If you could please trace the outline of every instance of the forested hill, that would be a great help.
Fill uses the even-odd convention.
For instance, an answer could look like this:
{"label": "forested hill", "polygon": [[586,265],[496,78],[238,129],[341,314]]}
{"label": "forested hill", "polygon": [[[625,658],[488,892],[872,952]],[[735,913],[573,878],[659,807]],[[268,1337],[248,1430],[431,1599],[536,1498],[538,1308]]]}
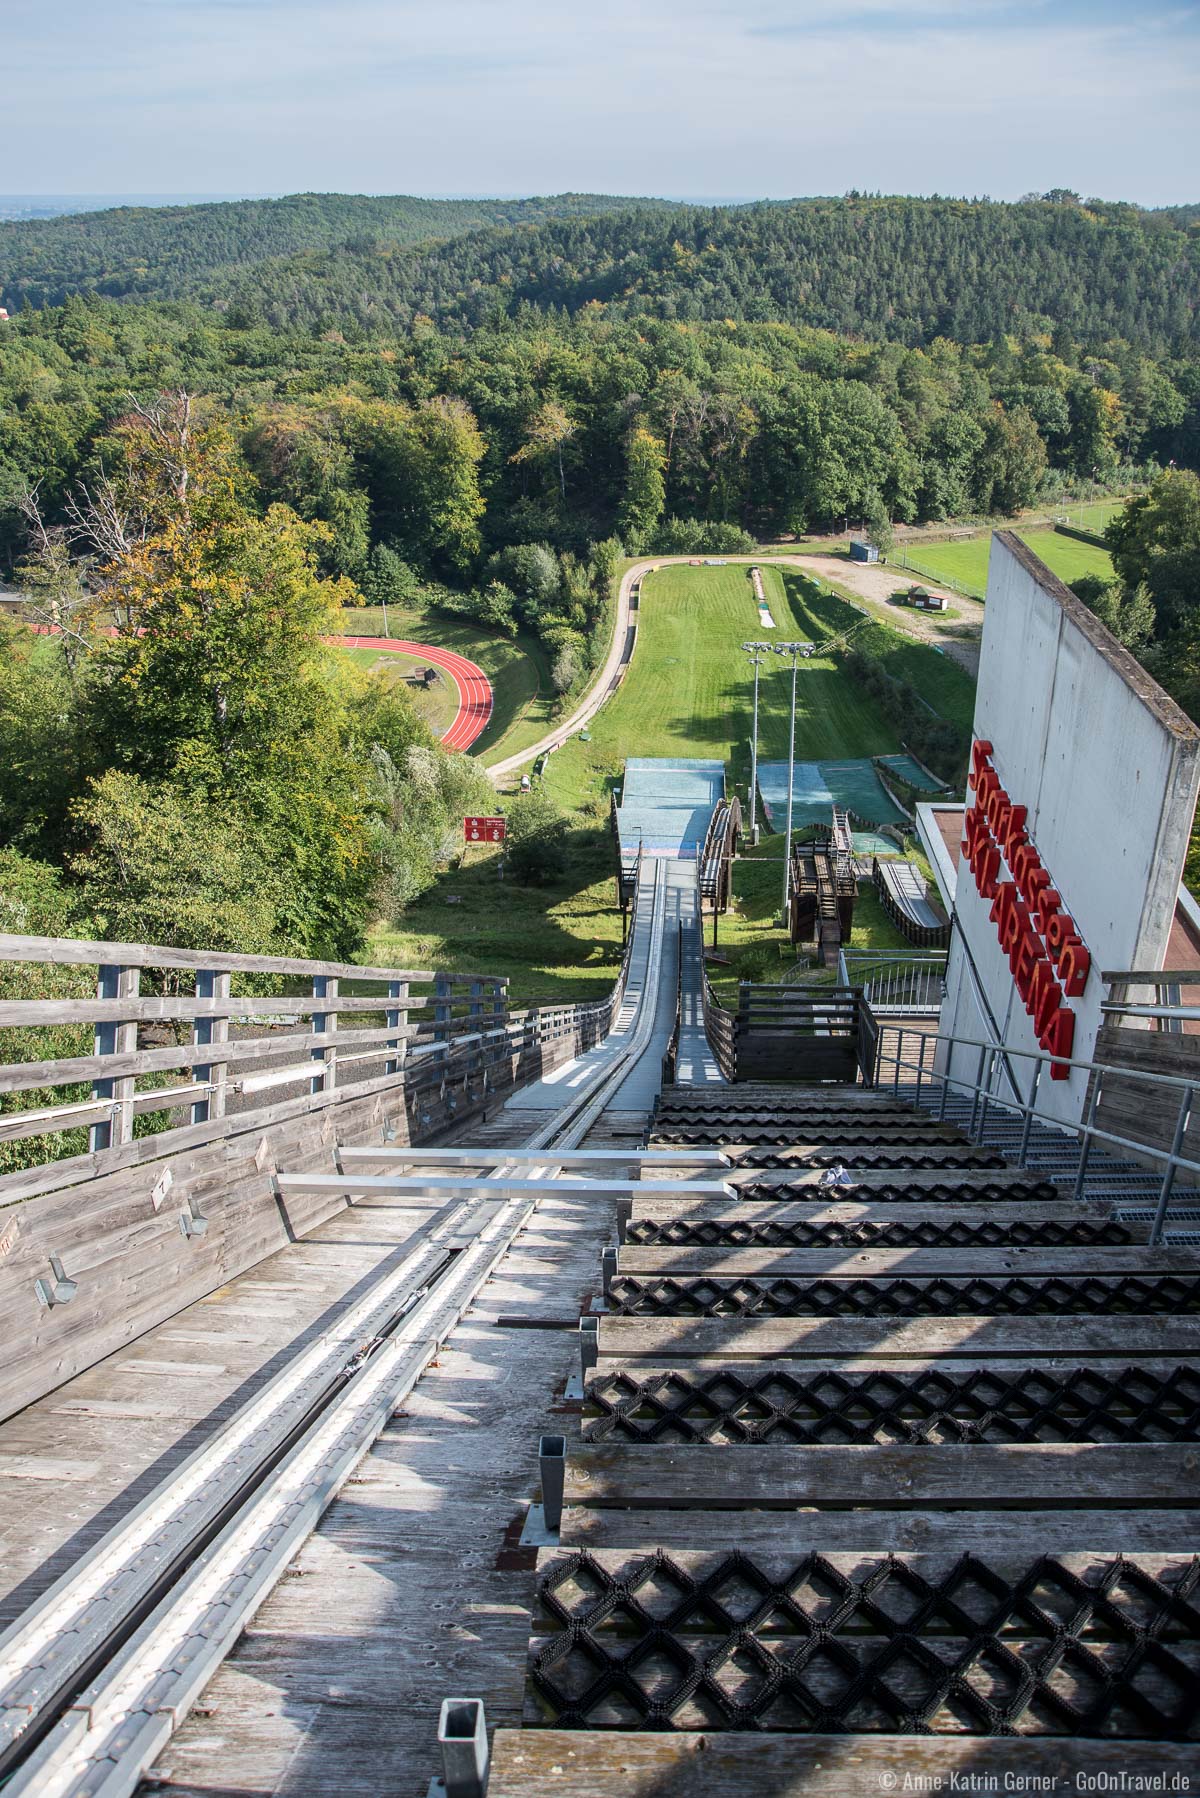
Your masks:
{"label": "forested hill", "polygon": [[[348,249],[258,267],[235,285],[231,300],[241,321],[310,327],[350,321],[365,327],[407,328],[417,314],[464,331],[526,305],[575,313],[596,303],[618,313],[684,320],[777,321],[917,345],[945,336],[964,344],[1061,325],[1085,342],[1119,337],[1157,353],[1194,344],[1200,327],[1200,228],[1183,210],[1169,217],[1125,206],[853,198],[730,208],[614,213],[546,222],[534,229],[483,229],[424,250]],[[214,285],[208,296],[220,303],[226,293]]]}
{"label": "forested hill", "polygon": [[204,286],[222,294],[253,264],[323,251],[351,260],[383,242],[392,249],[485,228],[528,225],[619,209],[624,216],[644,205],[670,209],[665,202],[576,194],[518,200],[450,200],[307,193],[276,199],[152,207],[123,207],[51,218],[0,223],[0,303],[13,313],[26,301],[36,307],[61,303],[70,293],[93,292],[116,298],[177,298],[190,296]]}

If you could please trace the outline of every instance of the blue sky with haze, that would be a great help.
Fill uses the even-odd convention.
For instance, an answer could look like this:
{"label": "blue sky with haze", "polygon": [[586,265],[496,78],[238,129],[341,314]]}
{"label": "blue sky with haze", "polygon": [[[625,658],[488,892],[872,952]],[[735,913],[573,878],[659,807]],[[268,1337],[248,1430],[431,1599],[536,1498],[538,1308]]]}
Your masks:
{"label": "blue sky with haze", "polygon": [[879,0],[397,0],[9,0],[1,0],[4,188],[29,193],[361,191],[428,193],[548,193],[567,189],[749,198],[867,190],[983,194],[1006,198],[1053,185],[1156,205],[1200,198],[1200,6],[1140,0],[920,0],[910,7]]}

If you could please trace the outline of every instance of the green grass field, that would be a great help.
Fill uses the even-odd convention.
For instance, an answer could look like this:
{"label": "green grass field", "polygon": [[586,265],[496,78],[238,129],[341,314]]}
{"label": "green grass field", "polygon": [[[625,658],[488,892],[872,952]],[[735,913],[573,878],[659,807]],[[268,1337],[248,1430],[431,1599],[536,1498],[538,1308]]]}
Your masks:
{"label": "green grass field", "polygon": [[1121,499],[1077,503],[1065,501],[1055,513],[1073,526],[1101,534],[1108,522],[1124,509],[1128,501]]}
{"label": "green grass field", "polygon": [[[940,543],[922,543],[906,553],[910,567],[948,585],[958,585],[970,592],[982,595],[986,587],[991,534],[983,533],[978,536]],[[1069,583],[1085,575],[1094,574],[1111,581],[1114,574],[1111,558],[1107,551],[1052,530],[1022,530],[1018,534],[1059,578]]]}
{"label": "green grass field", "polygon": [[[731,762],[737,779],[748,773],[752,709],[752,667],[740,644],[773,636],[762,629],[745,567],[670,566],[647,576],[643,584],[638,646],[625,684],[592,722],[590,743],[575,739],[551,758],[546,783],[559,802],[573,809],[603,801],[607,784],[619,774],[626,755],[715,758]],[[796,751],[798,759],[835,758],[892,752],[898,745],[894,732],[879,712],[828,657],[802,661],[799,672]],[[857,623],[860,615],[836,596],[819,593],[800,571],[763,567],[764,587],[780,639],[820,641]],[[763,665],[760,681],[759,754],[762,759],[787,757],[791,661],[773,658]],[[932,666],[943,659],[914,645]]]}
{"label": "green grass field", "polygon": [[[433,610],[389,608],[389,633],[392,637],[426,643],[462,654],[479,664],[492,682],[494,699],[492,720],[471,751],[485,764],[513,753],[538,739],[552,726],[555,710],[547,660],[538,642],[523,634],[514,639],[487,633],[471,621]],[[342,634],[384,636],[381,608],[346,608],[341,615]]]}
{"label": "green grass field", "polygon": [[375,674],[388,685],[403,685],[418,713],[439,737],[444,734],[457,713],[458,701],[457,687],[449,675],[444,673],[435,686],[428,688],[409,679],[427,666],[423,659],[395,652],[353,647],[339,652],[360,668]]}
{"label": "green grass field", "polygon": [[564,880],[543,888],[526,888],[498,878],[499,850],[470,849],[465,866],[451,869],[405,911],[400,927],[380,926],[372,935],[365,959],[374,964],[509,976],[511,1001],[518,1006],[535,1001],[556,1002],[602,1000],[615,979],[621,956],[621,922],[617,904],[611,839],[604,830],[584,827],[571,832],[569,873]]}

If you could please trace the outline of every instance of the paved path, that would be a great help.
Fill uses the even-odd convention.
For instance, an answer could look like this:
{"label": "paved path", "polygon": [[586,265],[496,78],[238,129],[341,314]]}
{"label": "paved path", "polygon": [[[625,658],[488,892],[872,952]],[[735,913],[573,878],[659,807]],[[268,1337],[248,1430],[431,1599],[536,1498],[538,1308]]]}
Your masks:
{"label": "paved path", "polygon": [[493,691],[488,677],[478,665],[457,653],[408,640],[361,636],[342,636],[328,640],[344,648],[365,648],[414,656],[449,673],[458,690],[459,704],[457,714],[442,737],[443,747],[465,750],[480,736],[489,723],[493,708]]}
{"label": "paved path", "polygon": [[817,554],[769,558],[799,567],[837,584],[870,604],[875,616],[901,632],[940,649],[973,676],[977,676],[985,605],[948,587],[942,588],[960,619],[939,626],[939,615],[894,605],[890,596],[897,590],[920,582],[937,590],[937,582],[908,570],[888,565],[854,563],[843,557]]}

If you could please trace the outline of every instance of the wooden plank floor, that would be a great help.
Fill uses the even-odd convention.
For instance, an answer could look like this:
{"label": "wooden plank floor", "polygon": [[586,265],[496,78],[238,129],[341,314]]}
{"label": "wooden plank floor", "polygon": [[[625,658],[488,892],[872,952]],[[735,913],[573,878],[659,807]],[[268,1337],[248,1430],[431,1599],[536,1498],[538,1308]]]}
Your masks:
{"label": "wooden plank floor", "polygon": [[437,1207],[376,1197],[362,1200],[297,1241],[0,1424],[0,1624],[7,1623],[204,1441],[293,1355],[353,1303],[361,1284],[401,1260]]}
{"label": "wooden plank floor", "polygon": [[457,1693],[483,1696],[492,1724],[518,1726],[524,1704],[524,1661],[533,1604],[536,1552],[516,1546],[529,1504],[537,1492],[537,1436],[578,1420],[579,1404],[560,1396],[577,1361],[576,1322],[598,1293],[599,1248],[613,1235],[613,1203],[572,1201],[566,1194],[546,1201],[389,1427],[363,1462],[208,1688],[203,1703],[170,1745],[156,1790],[173,1798],[270,1793],[302,1798],[375,1798],[386,1792],[421,1794],[438,1766],[435,1725],[442,1698]]}
{"label": "wooden plank floor", "polygon": [[[1200,1728],[1200,1529],[1200,1320],[1194,1315],[602,1317],[586,1401],[562,1396],[578,1364],[577,1321],[601,1302],[600,1250],[616,1237],[616,1207],[564,1190],[547,1199],[259,1612],[154,1771],[152,1789],[179,1798],[422,1793],[437,1764],[434,1736],[442,1697],[482,1696],[496,1736],[491,1798],[657,1798],[742,1792],[853,1798],[971,1772],[1005,1791],[1004,1779],[1194,1769]],[[779,1199],[634,1199],[622,1224],[777,1218],[854,1230],[864,1223],[1104,1222],[1107,1206],[1081,1207],[919,1119],[862,1091],[675,1094],[663,1109],[661,1144],[747,1142],[746,1117],[774,1106],[773,1138],[756,1149]],[[116,1386],[54,1395],[92,1407],[43,1418],[42,1452],[68,1458],[101,1441],[115,1503],[129,1502],[136,1478],[119,1483],[127,1427],[141,1477],[231,1402],[255,1352],[315,1325],[323,1255],[340,1269],[342,1299],[412,1232],[416,1213],[364,1203],[213,1299],[126,1351],[162,1371],[109,1369]],[[1123,1241],[945,1244],[623,1243],[617,1275],[655,1268],[686,1279],[828,1278],[832,1261],[879,1285],[919,1266],[1123,1273],[1151,1281],[1188,1276],[1142,1235]],[[536,1441],[544,1430],[568,1436],[567,1504],[557,1548],[527,1550],[517,1540],[537,1484]],[[96,1518],[72,1520],[70,1477],[47,1479],[49,1546],[60,1549]],[[876,1655],[895,1659],[893,1684],[846,1703],[843,1687]],[[605,1115],[591,1146],[638,1146],[639,1119]],[[209,1411],[164,1416],[178,1380],[190,1379]],[[637,1431],[674,1405],[692,1429],[644,1441]],[[945,1681],[966,1621],[979,1627],[959,1687]],[[503,1147],[519,1127],[501,1113],[468,1140]],[[1147,1662],[1139,1693],[1118,1685],[1130,1642]],[[829,1157],[841,1157],[852,1186],[812,1191]],[[789,1439],[787,1429],[826,1430],[842,1415],[853,1441]],[[167,1393],[150,1415],[104,1413]],[[983,1734],[989,1704],[1014,1735]],[[766,1418],[779,1434],[764,1440],[738,1421]],[[1036,1697],[1009,1720],[1021,1678]],[[981,1567],[973,1586],[955,1570],[965,1554]],[[613,1426],[614,1392],[627,1407],[628,1428]],[[28,1537],[37,1503],[21,1496]],[[1033,1441],[1018,1436],[1040,1403]]]}

